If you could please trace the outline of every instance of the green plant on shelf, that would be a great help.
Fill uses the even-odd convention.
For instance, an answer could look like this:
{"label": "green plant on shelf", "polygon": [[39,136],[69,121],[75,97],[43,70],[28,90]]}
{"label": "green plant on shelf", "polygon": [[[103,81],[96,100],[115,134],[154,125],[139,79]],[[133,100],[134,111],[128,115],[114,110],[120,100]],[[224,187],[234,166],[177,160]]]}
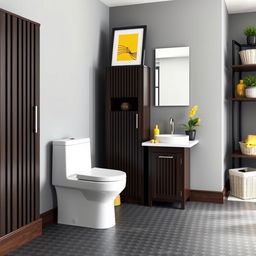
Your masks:
{"label": "green plant on shelf", "polygon": [[246,84],[247,87],[255,87],[256,85],[256,76],[248,76],[243,79],[245,84]]}
{"label": "green plant on shelf", "polygon": [[256,36],[256,27],[254,26],[249,26],[245,28],[244,31],[245,36],[249,37],[250,36]]}

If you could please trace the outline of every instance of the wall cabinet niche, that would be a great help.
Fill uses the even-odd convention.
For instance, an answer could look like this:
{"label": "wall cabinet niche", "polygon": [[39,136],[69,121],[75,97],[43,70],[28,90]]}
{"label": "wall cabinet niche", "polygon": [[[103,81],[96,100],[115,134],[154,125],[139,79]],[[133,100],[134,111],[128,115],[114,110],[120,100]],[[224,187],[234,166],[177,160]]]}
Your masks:
{"label": "wall cabinet niche", "polygon": [[107,86],[106,109],[106,125],[107,163],[106,167],[124,171],[127,175],[127,182],[126,187],[121,196],[125,202],[144,203],[144,172],[143,151],[142,142],[149,139],[150,115],[149,111],[150,103],[149,87],[150,81],[150,68],[145,66],[121,66],[119,67],[111,67],[107,68]]}

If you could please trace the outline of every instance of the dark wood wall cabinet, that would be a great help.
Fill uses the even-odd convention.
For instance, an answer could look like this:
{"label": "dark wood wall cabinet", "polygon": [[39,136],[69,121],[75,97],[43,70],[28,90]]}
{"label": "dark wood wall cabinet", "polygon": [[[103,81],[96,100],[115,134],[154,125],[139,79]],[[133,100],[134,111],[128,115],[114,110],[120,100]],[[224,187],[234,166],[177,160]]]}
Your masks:
{"label": "dark wood wall cabinet", "polygon": [[107,167],[124,171],[127,175],[127,182],[126,187],[122,194],[122,200],[127,202],[144,203],[144,167],[142,142],[149,139],[150,121],[150,115],[149,111],[150,103],[150,68],[145,66],[121,66],[117,67],[111,67],[107,68],[107,83],[106,114],[107,160]]}
{"label": "dark wood wall cabinet", "polygon": [[1,9],[0,10],[0,237],[15,231],[22,227],[39,219],[39,33],[40,25],[36,23]]}
{"label": "dark wood wall cabinet", "polygon": [[185,207],[185,203],[188,199],[190,195],[190,148],[161,147],[147,147],[148,153],[148,205],[151,206],[153,202],[170,202],[168,203],[176,202],[180,203],[182,209],[186,208]]}

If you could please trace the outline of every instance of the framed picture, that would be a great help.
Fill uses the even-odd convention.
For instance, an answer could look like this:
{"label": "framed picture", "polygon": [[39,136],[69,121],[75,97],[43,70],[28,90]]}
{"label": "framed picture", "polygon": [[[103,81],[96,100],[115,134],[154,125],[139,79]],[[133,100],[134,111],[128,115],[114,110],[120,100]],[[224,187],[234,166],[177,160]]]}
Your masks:
{"label": "framed picture", "polygon": [[145,46],[146,26],[144,25],[142,26],[129,27],[117,28],[113,28],[113,36],[112,61],[111,65],[113,66],[140,65],[144,64],[144,50]]}

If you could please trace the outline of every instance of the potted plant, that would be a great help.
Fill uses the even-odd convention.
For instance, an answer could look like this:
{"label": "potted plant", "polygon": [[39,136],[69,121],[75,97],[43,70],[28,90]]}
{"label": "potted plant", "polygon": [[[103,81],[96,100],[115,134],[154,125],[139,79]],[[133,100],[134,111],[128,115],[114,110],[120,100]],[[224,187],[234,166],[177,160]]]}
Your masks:
{"label": "potted plant", "polygon": [[186,135],[189,135],[189,140],[194,140],[196,136],[196,126],[197,128],[200,124],[201,120],[200,118],[194,118],[198,109],[198,106],[194,106],[190,111],[188,116],[189,118],[188,122],[187,123],[182,125],[185,130]]}
{"label": "potted plant", "polygon": [[248,76],[244,78],[244,82],[246,86],[245,92],[245,96],[249,98],[256,98],[256,76]]}
{"label": "potted plant", "polygon": [[256,27],[254,26],[249,26],[245,28],[244,33],[247,38],[247,44],[252,45],[256,45]]}

